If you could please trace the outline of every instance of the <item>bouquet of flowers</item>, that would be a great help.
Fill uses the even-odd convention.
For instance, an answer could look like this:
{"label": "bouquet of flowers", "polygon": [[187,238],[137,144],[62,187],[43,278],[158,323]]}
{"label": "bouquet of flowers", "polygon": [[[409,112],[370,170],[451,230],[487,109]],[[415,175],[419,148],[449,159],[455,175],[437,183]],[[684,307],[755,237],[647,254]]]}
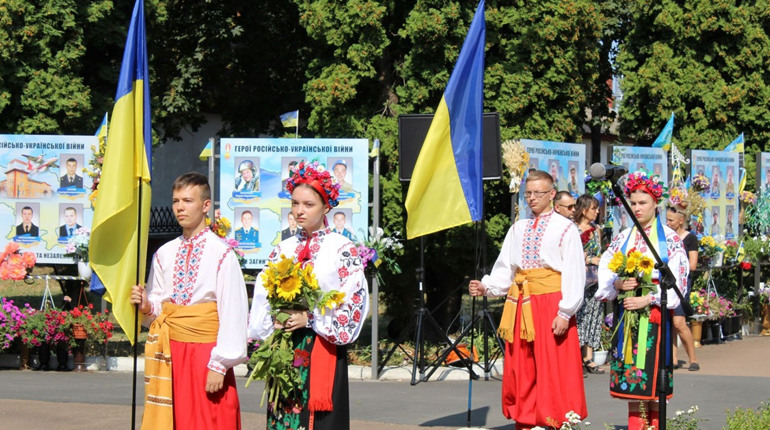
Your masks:
{"label": "bouquet of flowers", "polygon": [[23,326],[28,315],[34,312],[28,303],[21,309],[14,304],[13,300],[7,300],[4,296],[0,300],[1,307],[0,308],[0,352],[9,348],[11,344],[19,334],[20,328]]}
{"label": "bouquet of flowers", "polygon": [[221,212],[218,208],[215,212],[215,216],[213,222],[210,218],[206,217],[206,224],[211,230],[215,234],[221,238],[225,238],[230,232],[232,228],[232,224],[228,218],[221,216]]}
{"label": "bouquet of flowers", "polygon": [[[639,291],[643,297],[650,293],[656,293],[658,289],[656,285],[652,282],[652,271],[654,264],[652,259],[634,248],[629,251],[627,255],[620,251],[616,252],[609,263],[608,268],[622,279],[634,278],[638,281],[638,286],[632,290],[620,292],[617,297],[617,300],[621,301],[626,298],[636,296]],[[640,317],[645,316],[649,317],[649,306],[643,309],[634,311],[626,310],[623,314],[623,324],[626,330],[631,331],[636,329],[639,323]],[[632,345],[629,341],[628,345]]]}
{"label": "bouquet of flowers", "polygon": [[68,238],[64,256],[75,258],[78,261],[89,262],[89,256],[90,228],[85,227],[81,227],[74,231],[74,234]]}
{"label": "bouquet of flowers", "polygon": [[244,268],[246,264],[245,254],[239,247],[239,241],[231,238],[230,239],[226,238],[232,229],[232,225],[228,218],[221,216],[221,212],[218,208],[215,212],[215,218],[213,222],[207,216],[206,223],[212,232],[224,240],[227,244],[235,253],[241,268]]}
{"label": "bouquet of flowers", "polygon": [[770,286],[766,286],[764,283],[760,285],[759,292],[759,303],[764,306],[770,304]]}
{"label": "bouquet of flowers", "polygon": [[692,291],[690,294],[690,303],[696,315],[708,315],[708,304],[706,300],[706,292],[702,290],[697,291]]}
{"label": "bouquet of flowers", "polygon": [[716,241],[712,236],[703,236],[699,243],[699,254],[700,260],[707,264],[719,253],[723,251],[723,249]]}
{"label": "bouquet of flowers", "polygon": [[[392,273],[397,274],[401,274],[401,269],[395,257],[397,253],[403,249],[399,232],[395,231],[392,236],[386,236],[384,230],[378,227],[375,232],[374,227],[370,227],[368,237],[364,243],[357,246],[364,269],[371,263],[375,268],[379,268],[384,262],[386,268]],[[377,280],[379,284],[383,283],[380,271],[376,272]]]}
{"label": "bouquet of flowers", "polygon": [[757,198],[756,194],[750,191],[741,191],[740,194],[740,201],[745,204],[749,205],[753,205],[757,203]]}
{"label": "bouquet of flowers", "polygon": [[721,296],[717,295],[714,291],[707,293],[707,303],[709,319],[717,319],[734,316],[735,312],[731,301]]}
{"label": "bouquet of flowers", "polygon": [[[307,265],[303,268],[301,263],[281,255],[279,261],[275,263],[269,262],[263,273],[263,286],[267,291],[267,299],[271,309],[270,314],[281,324],[285,323],[291,315],[283,310],[294,310],[307,309],[309,313],[317,309],[324,313],[326,309],[332,309],[340,304],[345,294],[335,290],[324,293],[319,287],[311,265]],[[252,380],[262,380],[266,381],[260,405],[263,405],[266,395],[269,403],[276,405],[279,398],[289,398],[296,397],[295,390],[299,389],[302,382],[299,369],[308,365],[307,354],[305,350],[294,350],[292,344],[292,332],[279,328],[274,331],[259,347],[253,354],[251,360],[254,364],[254,369],[246,384],[248,386]]]}
{"label": "bouquet of flowers", "polygon": [[35,253],[29,251],[21,253],[19,250],[19,244],[15,242],[9,242],[0,255],[0,279],[5,280],[23,280],[35,265],[36,261]]}
{"label": "bouquet of flowers", "polygon": [[732,240],[727,240],[724,244],[724,259],[725,263],[732,263],[736,261],[738,254],[739,245],[736,241]]}
{"label": "bouquet of flowers", "polygon": [[697,192],[702,192],[708,190],[710,187],[710,180],[705,175],[701,174],[696,174],[691,181],[692,188]]}

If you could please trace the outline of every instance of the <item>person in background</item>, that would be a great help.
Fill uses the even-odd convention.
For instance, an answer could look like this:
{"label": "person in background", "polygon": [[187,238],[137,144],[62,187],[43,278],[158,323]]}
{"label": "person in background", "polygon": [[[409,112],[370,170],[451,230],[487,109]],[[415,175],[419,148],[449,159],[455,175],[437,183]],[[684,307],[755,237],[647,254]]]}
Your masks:
{"label": "person in background", "polygon": [[568,219],[572,219],[575,213],[575,209],[576,201],[569,191],[560,191],[555,194],[554,200],[554,210],[559,214]]}
{"label": "person in background", "polygon": [[[689,216],[686,210],[679,207],[668,206],[667,215],[667,225],[678,234],[683,244],[688,257],[690,271],[687,280],[687,289],[684,295],[685,299],[689,301],[689,295],[693,285],[696,276],[695,272],[698,262],[698,258],[699,242],[696,236],[685,228],[686,224],[686,220]],[[681,340],[689,359],[689,371],[695,371],[700,370],[696,355],[693,336],[686,322],[686,317],[681,305],[674,309],[673,324]],[[673,357],[677,358],[677,342],[673,342]],[[679,368],[684,362],[677,361],[675,368]]]}
{"label": "person in background", "polygon": [[16,236],[24,236],[39,237],[39,227],[32,223],[33,213],[32,207],[28,206],[24,206],[21,211],[22,219],[22,223],[16,226]]}
{"label": "person in background", "polygon": [[253,228],[253,213],[249,210],[244,210],[241,215],[241,227],[234,232],[234,236],[235,240],[241,243],[253,246],[259,243],[259,233],[258,229]]}
{"label": "person in background", "polygon": [[598,288],[598,266],[601,254],[601,230],[597,228],[595,222],[599,212],[599,201],[591,195],[585,194],[579,197],[576,202],[574,220],[580,232],[586,266],[586,278],[584,296],[584,304],[578,312],[576,316],[584,369],[587,373],[598,374],[605,374],[604,370],[593,362],[593,351],[601,349],[601,335],[604,312],[604,306],[600,301],[596,300],[594,296]]}
{"label": "person in background", "polygon": [[507,296],[498,332],[505,341],[502,398],[503,413],[506,418],[516,420],[516,429],[528,429],[536,426],[551,427],[551,420],[561,418],[571,411],[585,419],[587,413],[579,344],[574,316],[582,304],[586,272],[579,232],[573,222],[553,213],[551,203],[556,193],[552,177],[545,171],[533,171],[526,178],[524,196],[535,218],[518,220],[509,230],[504,240],[501,251],[489,275],[469,283],[469,295],[493,297]]}
{"label": "person in background", "polygon": [[354,236],[350,230],[345,227],[346,221],[346,216],[344,212],[339,211],[334,213],[333,218],[333,225],[332,232],[334,232],[342,235],[348,239],[354,240]]}

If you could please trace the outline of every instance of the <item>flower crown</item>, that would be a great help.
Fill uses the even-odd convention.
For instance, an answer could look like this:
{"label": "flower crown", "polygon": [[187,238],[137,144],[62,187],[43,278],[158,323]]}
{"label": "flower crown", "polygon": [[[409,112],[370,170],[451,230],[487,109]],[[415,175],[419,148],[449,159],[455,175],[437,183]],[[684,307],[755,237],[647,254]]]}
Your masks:
{"label": "flower crown", "polygon": [[666,190],[658,175],[650,176],[645,170],[640,170],[629,174],[625,185],[624,192],[627,197],[635,191],[640,190],[648,193],[655,199],[656,203],[660,202],[661,198],[667,197]]}
{"label": "flower crown", "polygon": [[291,176],[287,181],[286,188],[291,193],[299,184],[307,184],[311,186],[321,195],[328,206],[332,208],[338,206],[338,201],[340,186],[329,172],[316,160],[309,163],[303,161],[296,165],[291,171]]}

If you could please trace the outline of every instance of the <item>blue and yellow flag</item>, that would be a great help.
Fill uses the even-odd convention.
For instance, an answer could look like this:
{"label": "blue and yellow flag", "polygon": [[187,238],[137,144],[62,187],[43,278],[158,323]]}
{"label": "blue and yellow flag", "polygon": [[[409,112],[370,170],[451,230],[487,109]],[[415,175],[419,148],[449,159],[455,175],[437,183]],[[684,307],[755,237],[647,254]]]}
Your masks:
{"label": "blue and yellow flag", "polygon": [[206,160],[213,155],[213,139],[209,139],[206,145],[202,151],[199,155],[199,159],[203,161]]}
{"label": "blue and yellow flag", "polygon": [[107,136],[108,128],[108,115],[106,112],[102,121],[97,129],[95,133],[95,136],[99,137],[100,141],[101,140]]}
{"label": "blue and yellow flag", "polygon": [[280,119],[284,127],[296,127],[298,124],[298,110],[293,111],[285,113],[280,115]]}
{"label": "blue and yellow flag", "polygon": [[723,149],[723,151],[730,152],[744,152],[744,133],[741,133],[737,138],[733,140],[730,144]]}
{"label": "blue and yellow flag", "polygon": [[671,116],[662,130],[654,142],[653,141],[652,147],[660,147],[667,151],[669,150],[673,132],[674,124],[674,113],[672,112]]}
{"label": "blue and yellow flag", "polygon": [[145,280],[145,267],[151,195],[150,183],[151,167],[151,136],[149,75],[143,6],[143,0],[137,0],[134,7],[122,61],[112,118],[99,186],[98,204],[94,212],[89,252],[91,265],[107,290],[105,298],[113,304],[113,312],[116,319],[132,343],[134,339],[134,306],[130,304],[129,297],[132,286]]}
{"label": "blue and yellow flag", "polygon": [[479,4],[457,61],[417,159],[406,198],[405,205],[408,214],[407,223],[407,238],[410,239],[481,219],[483,200],[482,175],[482,137],[485,28],[484,0]]}

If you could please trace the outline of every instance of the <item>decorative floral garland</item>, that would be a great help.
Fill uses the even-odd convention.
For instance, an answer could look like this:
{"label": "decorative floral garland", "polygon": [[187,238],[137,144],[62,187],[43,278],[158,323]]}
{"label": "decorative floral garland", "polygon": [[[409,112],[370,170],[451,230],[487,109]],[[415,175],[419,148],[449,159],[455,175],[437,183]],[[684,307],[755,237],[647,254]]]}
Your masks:
{"label": "decorative floral garland", "polygon": [[309,163],[303,161],[296,165],[292,171],[292,176],[288,179],[286,187],[289,192],[293,192],[294,188],[302,183],[310,185],[320,193],[324,194],[328,204],[331,208],[338,206],[338,201],[340,186],[334,179],[332,175],[325,169],[325,167],[316,160]]}
{"label": "decorative floral garland", "polygon": [[624,192],[628,197],[634,191],[644,188],[655,198],[656,202],[658,202],[664,197],[668,197],[666,189],[658,175],[654,175],[650,176],[645,170],[640,170],[629,174],[625,185]]}

